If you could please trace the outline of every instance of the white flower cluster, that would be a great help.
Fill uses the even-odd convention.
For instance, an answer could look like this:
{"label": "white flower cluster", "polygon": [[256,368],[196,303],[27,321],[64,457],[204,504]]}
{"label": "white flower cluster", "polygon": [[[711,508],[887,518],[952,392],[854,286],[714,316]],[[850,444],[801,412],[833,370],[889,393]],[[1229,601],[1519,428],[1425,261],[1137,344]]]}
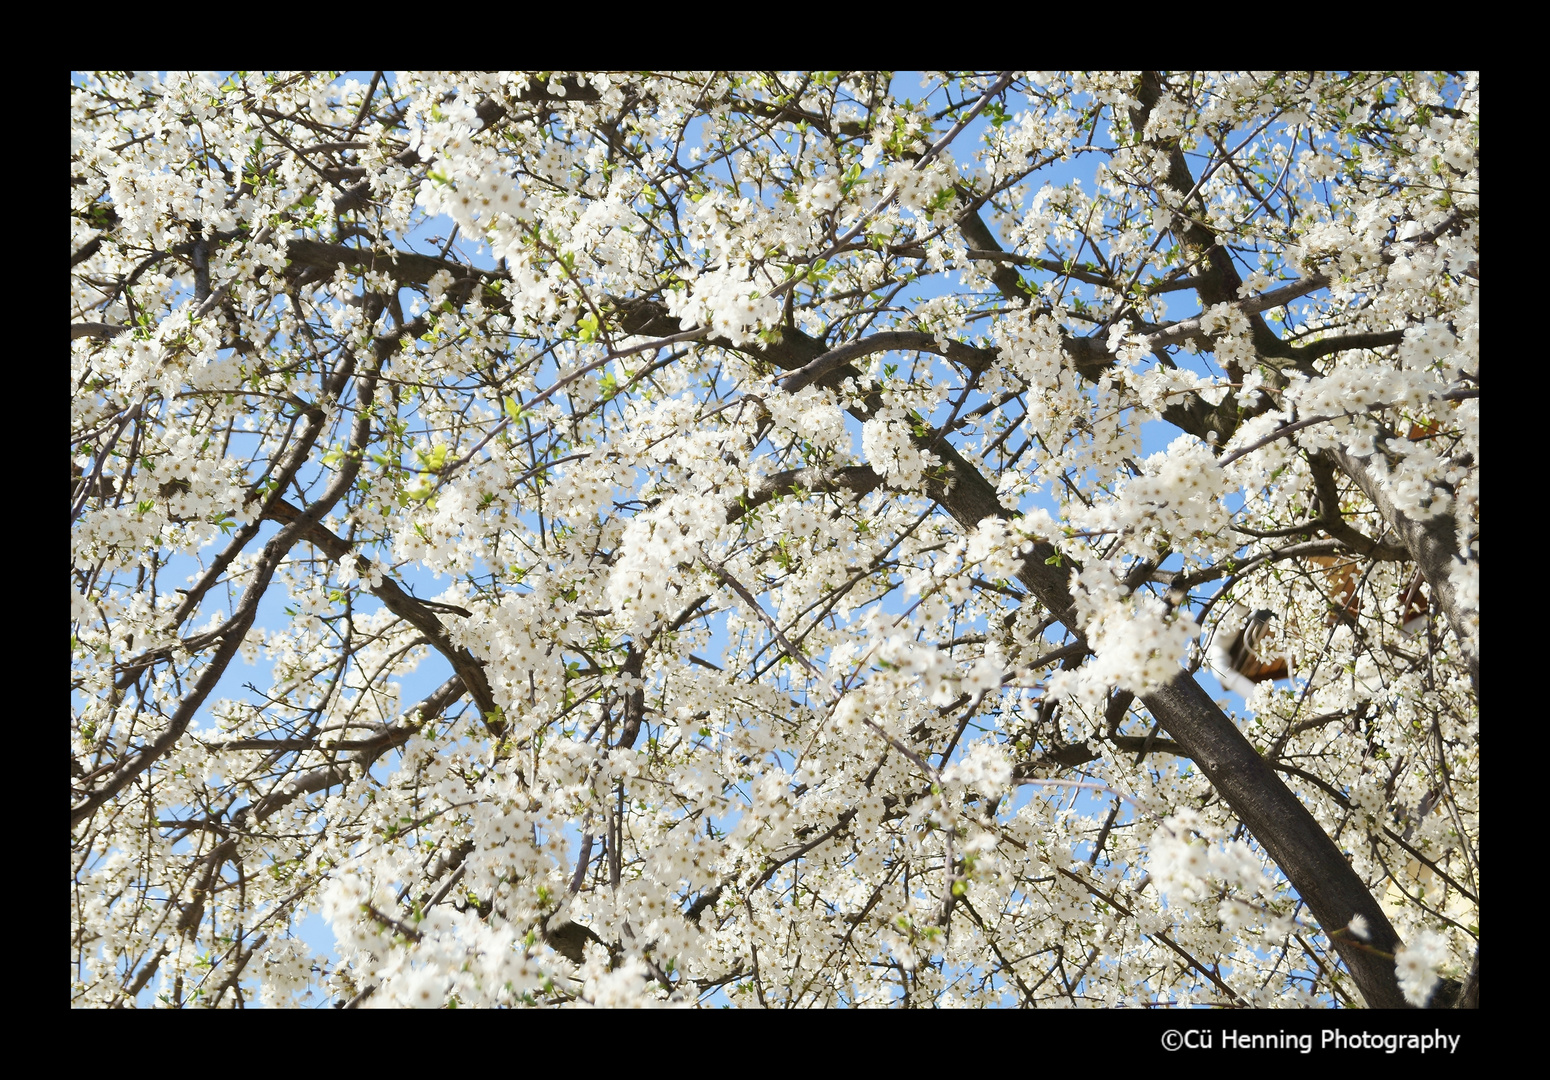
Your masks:
{"label": "white flower cluster", "polygon": [[677,318],[686,330],[704,326],[735,344],[745,344],[757,341],[759,333],[778,326],[781,310],[780,302],[752,280],[750,268],[745,264],[705,272],[695,278],[687,291],[674,291],[666,294],[669,313]]}
{"label": "white flower cluster", "polygon": [[395,890],[383,883],[383,875],[392,872],[387,862],[376,859],[376,866],[351,866],[334,873],[322,890],[323,914],[333,928],[342,960],[352,964],[355,978],[374,991],[366,1006],[377,1008],[443,1008],[453,996],[466,1005],[514,1004],[558,977],[564,978],[571,966],[545,949],[524,949],[522,941],[510,926],[492,927],[482,922],[475,911],[437,908],[411,926],[419,941],[408,947],[394,941],[406,925],[401,918],[396,926],[385,921],[400,911]]}
{"label": "white flower cluster", "polygon": [[1219,363],[1225,370],[1249,371],[1255,354],[1250,334],[1250,324],[1246,315],[1235,304],[1221,303],[1207,308],[1200,318],[1201,329],[1213,339],[1212,347]]}
{"label": "white flower cluster", "polygon": [[917,216],[929,216],[929,212],[944,190],[950,190],[953,182],[953,167],[949,155],[943,153],[925,169],[916,170],[909,162],[893,162],[887,166],[885,174],[888,182],[897,187],[899,205]]}
{"label": "white flower cluster", "polygon": [[1242,336],[1249,334],[1251,328],[1249,319],[1237,305],[1224,302],[1209,306],[1200,316],[1201,330],[1208,335],[1214,337],[1219,335]]}
{"label": "white flower cluster", "polygon": [[1136,393],[1139,406],[1156,417],[1166,408],[1186,400],[1188,395],[1197,394],[1210,404],[1218,404],[1225,396],[1227,388],[1215,386],[1210,379],[1186,368],[1157,365],[1126,374],[1126,385]]}
{"label": "white flower cluster", "polygon": [[[1006,670],[1005,658],[993,644],[966,670],[945,651],[895,633],[887,637],[876,651],[875,656],[885,668],[908,684],[917,680],[930,704],[938,707],[955,701],[962,695],[989,693],[999,690]],[[842,701],[839,711],[849,721],[860,716],[852,694]],[[886,686],[888,679],[875,679],[876,687],[869,684],[869,692]],[[885,690],[883,702],[888,701]]]}
{"label": "white flower cluster", "polygon": [[1210,895],[1222,888],[1254,895],[1267,891],[1268,883],[1261,859],[1243,842],[1221,834],[1199,814],[1190,810],[1181,810],[1165,819],[1151,835],[1147,843],[1150,870],[1163,892],[1180,901],[1197,900]]}
{"label": "white flower cluster", "polygon": [[1392,365],[1375,362],[1346,362],[1337,367],[1327,376],[1293,381],[1284,392],[1288,400],[1296,403],[1302,416],[1354,414],[1373,408],[1390,407],[1419,411],[1446,388],[1432,374],[1421,371],[1395,369]]}
{"label": "white flower cluster", "polygon": [[1110,353],[1114,354],[1119,368],[1125,370],[1131,370],[1142,361],[1149,351],[1144,338],[1134,333],[1127,320],[1117,324],[1111,329],[1106,341],[1106,347]]}
{"label": "white flower cluster", "polygon": [[565,671],[561,657],[543,633],[543,624],[554,614],[543,602],[544,591],[538,574],[529,576],[535,588],[530,593],[506,596],[496,608],[481,610],[480,614],[456,629],[456,633],[486,665],[492,692],[502,708],[513,713],[522,708],[542,712],[543,708],[562,701],[565,693]]}
{"label": "white flower cluster", "polygon": [[645,629],[666,613],[676,593],[668,584],[678,573],[679,564],[694,558],[691,543],[677,522],[668,514],[659,513],[638,516],[630,521],[619,544],[617,558],[610,572],[606,589],[608,603],[624,625],[636,629]]}
{"label": "white flower cluster", "polygon": [[1118,687],[1142,694],[1177,677],[1190,642],[1199,634],[1199,628],[1186,613],[1173,612],[1158,598],[1142,594],[1127,594],[1108,564],[1092,564],[1073,576],[1073,597],[1094,656],[1078,669],[1061,671],[1050,679],[1049,694],[1090,704],[1102,701],[1111,688]]}
{"label": "white flower cluster", "polygon": [[1027,310],[1009,312],[996,319],[989,328],[990,341],[999,349],[1005,367],[1027,385],[1048,388],[1057,383],[1065,369],[1059,325],[1049,314],[1034,314]]}
{"label": "white flower cluster", "polygon": [[429,178],[423,182],[416,200],[430,214],[445,213],[471,236],[482,237],[499,224],[505,224],[509,230],[513,223],[531,221],[539,208],[520,181],[505,174],[492,152],[451,159],[439,159]]}
{"label": "white flower cluster", "polygon": [[1399,352],[1400,358],[1406,368],[1425,370],[1449,359],[1459,347],[1459,340],[1447,324],[1435,319],[1429,319],[1422,325],[1407,328]]}
{"label": "white flower cluster", "polygon": [[791,433],[809,442],[816,450],[830,452],[844,452],[850,449],[850,439],[840,405],[831,391],[815,386],[807,386],[797,394],[772,394],[767,398],[766,405],[777,428]]}
{"label": "white flower cluster", "polygon": [[904,410],[896,408],[879,410],[862,424],[862,447],[866,462],[885,477],[890,485],[905,490],[918,490],[922,484],[925,470],[941,463],[935,454],[918,449],[913,440],[908,417]]}
{"label": "white flower cluster", "polygon": [[1040,508],[1035,508],[1022,517],[1010,520],[994,517],[986,518],[968,536],[963,545],[964,570],[977,566],[980,576],[991,579],[1016,580],[1024,557],[1032,552],[1034,542],[1057,532],[1059,527],[1048,513]]}
{"label": "white flower cluster", "polygon": [[1438,981],[1437,969],[1448,960],[1447,942],[1443,936],[1431,931],[1422,930],[1412,940],[1395,953],[1395,967],[1400,987],[1407,1001],[1418,1008],[1425,1007]]}
{"label": "white flower cluster", "polygon": [[997,796],[1006,790],[1012,780],[1012,768],[1003,748],[990,741],[980,741],[973,745],[963,757],[942,771],[941,776],[943,782],[950,785],[960,785],[983,796],[992,797]]}
{"label": "white flower cluster", "polygon": [[1157,542],[1169,542],[1178,550],[1214,554],[1232,519],[1221,503],[1228,490],[1227,477],[1208,447],[1189,434],[1176,438],[1165,451],[1150,456],[1143,462],[1144,473],[1121,482],[1112,500],[1096,503],[1091,507],[1071,506],[1068,516],[1071,527],[1095,533],[1114,532],[1127,536],[1127,550],[1144,555],[1156,550]]}
{"label": "white flower cluster", "polygon": [[536,264],[530,251],[526,250],[520,233],[512,232],[508,243],[501,245],[498,229],[497,237],[492,240],[492,250],[503,253],[507,260],[510,278],[501,284],[502,295],[509,305],[508,313],[515,329],[525,332],[534,327],[561,322],[573,322],[576,317],[574,303],[566,296],[565,267],[559,260],[550,261],[541,271]]}

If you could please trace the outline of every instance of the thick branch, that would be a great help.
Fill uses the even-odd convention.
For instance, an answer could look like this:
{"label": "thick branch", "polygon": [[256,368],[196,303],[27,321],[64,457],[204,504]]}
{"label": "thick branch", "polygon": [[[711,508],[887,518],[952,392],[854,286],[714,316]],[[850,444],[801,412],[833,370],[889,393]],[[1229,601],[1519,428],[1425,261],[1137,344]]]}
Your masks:
{"label": "thick branch", "polygon": [[876,333],[833,349],[793,373],[779,377],[788,392],[795,393],[859,358],[887,351],[914,351],[931,353],[965,365],[972,371],[981,371],[990,367],[999,357],[999,349],[969,346],[952,340],[939,340],[936,336],[922,332],[893,332]]}

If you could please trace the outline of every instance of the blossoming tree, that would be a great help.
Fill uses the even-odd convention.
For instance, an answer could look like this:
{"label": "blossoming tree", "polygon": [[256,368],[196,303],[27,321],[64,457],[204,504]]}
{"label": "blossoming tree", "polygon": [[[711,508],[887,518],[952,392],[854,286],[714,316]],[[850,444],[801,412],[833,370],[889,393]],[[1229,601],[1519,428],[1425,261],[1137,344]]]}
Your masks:
{"label": "blossoming tree", "polygon": [[[492,74],[78,75],[71,87],[72,1002],[425,1004],[1466,1004],[1478,1001],[1478,77],[1451,73],[852,73]],[[1221,648],[1259,617],[1252,678]],[[1249,698],[1234,716],[1211,680],[1211,659]],[[319,913],[335,944],[297,932]]]}

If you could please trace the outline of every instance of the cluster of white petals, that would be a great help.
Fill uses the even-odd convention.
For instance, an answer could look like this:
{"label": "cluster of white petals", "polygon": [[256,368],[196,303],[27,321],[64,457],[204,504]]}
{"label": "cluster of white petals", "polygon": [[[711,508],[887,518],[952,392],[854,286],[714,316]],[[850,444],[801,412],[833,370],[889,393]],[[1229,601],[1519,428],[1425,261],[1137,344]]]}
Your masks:
{"label": "cluster of white petals", "polygon": [[1164,602],[1156,597],[1128,594],[1106,565],[1095,565],[1073,576],[1077,612],[1095,655],[1079,669],[1063,671],[1050,678],[1049,691],[1053,696],[1093,704],[1102,701],[1113,687],[1142,694],[1175,678],[1191,641],[1199,634],[1199,628],[1186,613],[1171,613]]}
{"label": "cluster of white petals", "polygon": [[707,272],[694,279],[687,291],[669,293],[667,300],[669,313],[678,318],[685,330],[706,327],[735,344],[744,344],[756,341],[760,332],[776,326],[781,310],[778,301],[751,279],[749,268],[745,266]]}

